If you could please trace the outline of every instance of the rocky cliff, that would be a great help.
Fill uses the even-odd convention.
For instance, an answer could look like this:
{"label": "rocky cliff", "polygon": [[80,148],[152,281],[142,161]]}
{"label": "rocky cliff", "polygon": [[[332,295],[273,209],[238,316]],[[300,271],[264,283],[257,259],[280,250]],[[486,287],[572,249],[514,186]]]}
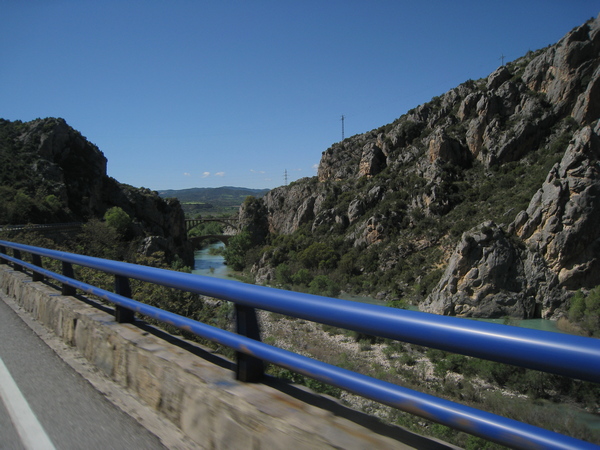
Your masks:
{"label": "rocky cliff", "polygon": [[177,199],[161,199],[156,192],[124,185],[107,176],[106,167],[107,161],[102,152],[62,119],[48,118],[24,123],[1,120],[0,154],[4,163],[0,183],[6,194],[0,207],[4,223],[46,223],[70,221],[85,222],[91,218],[101,218],[108,209],[115,206],[122,208],[133,220],[133,234],[144,241],[141,250],[146,252],[160,250],[171,256],[178,254],[187,260],[191,260],[191,252],[188,247],[183,212]]}
{"label": "rocky cliff", "polygon": [[[270,191],[264,199],[269,212],[269,224],[272,235],[303,233],[316,241],[329,242],[343,260],[344,255],[352,255],[352,264],[336,271],[349,290],[365,291],[375,289],[382,298],[408,298],[430,312],[471,316],[557,317],[563,313],[572,291],[600,284],[600,266],[597,261],[598,231],[598,155],[600,104],[600,19],[592,20],[570,32],[559,42],[501,67],[485,79],[468,81],[378,129],[337,143],[323,153],[317,176]],[[275,265],[280,261],[266,253],[259,265]],[[352,279],[362,279],[358,287]],[[351,277],[341,277],[343,270]]]}

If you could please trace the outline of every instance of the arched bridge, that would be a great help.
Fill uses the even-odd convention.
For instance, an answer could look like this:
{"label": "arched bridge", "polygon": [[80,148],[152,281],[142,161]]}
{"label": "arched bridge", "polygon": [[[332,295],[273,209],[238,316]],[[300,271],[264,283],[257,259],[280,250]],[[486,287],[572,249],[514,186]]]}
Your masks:
{"label": "arched bridge", "polygon": [[188,232],[195,227],[203,223],[212,222],[217,222],[233,228],[237,230],[239,229],[239,217],[229,217],[219,218],[209,217],[207,218],[185,219],[185,225]]}
{"label": "arched bridge", "polygon": [[189,240],[193,244],[195,248],[201,246],[203,241],[210,239],[215,239],[221,241],[227,246],[229,242],[229,239],[239,231],[238,217],[234,216],[235,217],[214,218],[214,217],[190,219],[185,220],[186,231],[188,232],[198,225],[209,222],[217,222],[227,226],[233,232],[229,234],[213,235],[206,235],[190,237]]}

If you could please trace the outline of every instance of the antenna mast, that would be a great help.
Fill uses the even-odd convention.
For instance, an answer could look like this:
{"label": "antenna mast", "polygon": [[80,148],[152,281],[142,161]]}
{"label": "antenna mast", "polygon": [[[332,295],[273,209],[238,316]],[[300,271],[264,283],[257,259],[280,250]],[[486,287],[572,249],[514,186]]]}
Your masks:
{"label": "antenna mast", "polygon": [[344,139],[344,122],[345,116],[343,115],[341,116],[342,130],[342,142]]}

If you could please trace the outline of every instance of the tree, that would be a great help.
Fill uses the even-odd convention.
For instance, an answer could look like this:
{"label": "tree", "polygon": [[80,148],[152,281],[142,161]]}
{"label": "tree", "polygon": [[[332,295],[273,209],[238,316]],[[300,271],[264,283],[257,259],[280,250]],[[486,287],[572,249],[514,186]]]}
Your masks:
{"label": "tree", "polygon": [[120,237],[125,237],[126,234],[130,226],[132,221],[129,215],[121,208],[116,206],[111,208],[105,213],[104,218],[106,224],[112,228],[117,232]]}
{"label": "tree", "polygon": [[325,244],[321,242],[315,242],[299,254],[299,261],[307,268],[332,269],[336,267],[338,256],[335,251]]}
{"label": "tree", "polygon": [[245,267],[245,260],[247,251],[252,247],[251,233],[245,231],[232,237],[229,242],[224,253],[225,262],[235,270],[240,271]]}
{"label": "tree", "polygon": [[304,268],[302,268],[292,275],[291,279],[294,284],[308,286],[313,279],[313,276],[308,269]]}
{"label": "tree", "polygon": [[309,292],[312,294],[325,296],[330,297],[336,297],[340,294],[340,289],[338,285],[334,282],[327,276],[323,275],[318,275],[310,282],[309,287]]}
{"label": "tree", "polygon": [[87,255],[97,257],[109,259],[119,259],[122,255],[122,245],[119,245],[119,237],[115,228],[110,226],[105,222],[102,222],[96,219],[92,219],[83,226],[79,238],[80,247],[78,250]]}
{"label": "tree", "polygon": [[276,280],[281,283],[285,284],[290,283],[292,274],[289,265],[285,263],[282,263],[277,266],[275,270],[276,276]]}

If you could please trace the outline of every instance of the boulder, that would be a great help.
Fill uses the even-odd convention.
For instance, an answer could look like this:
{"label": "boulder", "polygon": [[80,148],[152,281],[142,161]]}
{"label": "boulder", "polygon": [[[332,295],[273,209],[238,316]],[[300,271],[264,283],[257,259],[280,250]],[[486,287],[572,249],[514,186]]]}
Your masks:
{"label": "boulder", "polygon": [[506,316],[525,318],[535,317],[535,291],[529,288],[521,252],[499,227],[492,222],[486,222],[465,233],[449,261],[447,268],[438,285],[433,292],[420,307],[423,311],[441,314],[474,317],[498,318]]}

